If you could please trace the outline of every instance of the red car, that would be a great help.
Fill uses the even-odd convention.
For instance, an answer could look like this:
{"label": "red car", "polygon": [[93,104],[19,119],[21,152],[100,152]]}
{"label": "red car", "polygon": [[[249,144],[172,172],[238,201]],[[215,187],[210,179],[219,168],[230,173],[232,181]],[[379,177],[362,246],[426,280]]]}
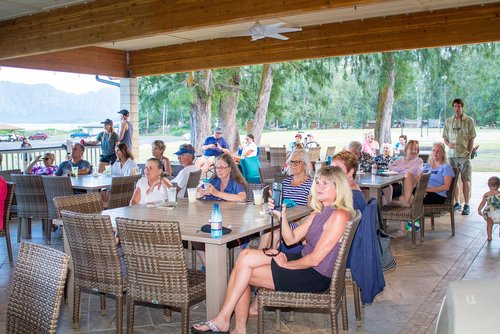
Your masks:
{"label": "red car", "polygon": [[29,136],[29,140],[38,140],[36,139],[46,140],[48,137],[46,133],[40,132],[38,132],[34,134]]}

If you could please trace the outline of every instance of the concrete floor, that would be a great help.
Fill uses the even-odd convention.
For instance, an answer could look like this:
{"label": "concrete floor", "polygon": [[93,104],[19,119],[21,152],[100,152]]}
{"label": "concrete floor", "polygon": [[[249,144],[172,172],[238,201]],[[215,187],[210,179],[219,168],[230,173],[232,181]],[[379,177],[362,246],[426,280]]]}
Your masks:
{"label": "concrete floor", "polygon": [[[449,282],[457,280],[468,280],[498,277],[500,273],[500,241],[498,227],[494,227],[493,242],[486,242],[485,222],[476,212],[482,194],[487,190],[486,181],[493,173],[474,173],[473,196],[471,203],[471,216],[456,215],[456,235],[451,237],[449,214],[437,219],[435,230],[430,230],[430,221],[427,219],[425,239],[423,243],[417,241],[417,249],[412,249],[410,235],[400,239],[393,239],[391,245],[397,264],[395,268],[385,273],[386,286],[383,292],[378,295],[372,304],[363,306],[363,320],[360,327],[356,327],[352,291],[349,284],[348,291],[349,333],[434,333],[439,308]],[[108,310],[106,316],[100,316],[98,295],[82,293],[80,324],[79,330],[72,330],[71,315],[63,304],[59,320],[58,333],[115,333],[115,323],[114,300],[109,297],[107,302]],[[314,313],[295,312],[295,321],[289,323],[286,311],[282,314],[281,331],[275,330],[274,312],[267,312],[265,318],[265,333],[331,333],[329,315]],[[152,306],[141,306],[136,306],[134,332],[139,333],[180,333],[180,314],[174,311],[171,323],[164,323],[162,309]],[[0,332],[4,331],[10,283],[13,270],[9,265],[5,244],[0,240]],[[195,323],[204,321],[205,306],[203,302],[191,307],[190,322]],[[43,244],[40,222],[33,225],[33,242]],[[17,223],[12,223],[11,232],[15,257],[18,251],[17,236]],[[257,320],[251,318],[248,323],[248,333],[256,333]],[[62,250],[61,239],[53,235],[53,247]],[[389,226],[390,232],[398,228],[399,222],[392,222]]]}

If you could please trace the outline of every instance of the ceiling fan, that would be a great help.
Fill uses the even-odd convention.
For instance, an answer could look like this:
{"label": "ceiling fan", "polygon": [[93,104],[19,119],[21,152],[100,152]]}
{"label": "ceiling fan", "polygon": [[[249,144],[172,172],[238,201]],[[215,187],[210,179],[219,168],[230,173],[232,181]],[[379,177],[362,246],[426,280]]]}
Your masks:
{"label": "ceiling fan", "polygon": [[303,30],[299,27],[282,27],[286,24],[284,22],[274,23],[276,24],[263,25],[258,21],[247,31],[237,33],[232,36],[250,36],[252,37],[251,41],[256,41],[267,37],[282,40],[286,40],[290,39],[286,36],[282,35],[282,33],[297,32]]}

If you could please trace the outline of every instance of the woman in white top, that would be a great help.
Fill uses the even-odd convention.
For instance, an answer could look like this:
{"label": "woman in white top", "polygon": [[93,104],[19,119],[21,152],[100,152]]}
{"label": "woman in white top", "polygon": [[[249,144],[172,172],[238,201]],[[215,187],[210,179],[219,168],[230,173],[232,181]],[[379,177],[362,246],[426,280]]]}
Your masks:
{"label": "woman in white top", "polygon": [[112,165],[112,176],[128,176],[135,175],[137,165],[132,154],[125,143],[120,143],[115,147],[115,151],[117,158],[116,162]]}
{"label": "woman in white top", "polygon": [[138,181],[129,205],[142,204],[150,202],[161,201],[167,199],[167,189],[172,187],[172,185],[167,179],[163,177],[162,163],[157,158],[151,158],[147,160],[145,168],[145,176]]}

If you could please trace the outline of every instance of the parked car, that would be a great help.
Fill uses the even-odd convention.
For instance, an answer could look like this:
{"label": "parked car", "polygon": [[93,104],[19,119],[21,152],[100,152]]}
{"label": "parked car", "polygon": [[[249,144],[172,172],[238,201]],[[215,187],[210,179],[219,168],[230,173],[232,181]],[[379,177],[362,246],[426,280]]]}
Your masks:
{"label": "parked car", "polygon": [[49,137],[48,136],[46,133],[42,132],[38,132],[28,136],[29,140],[37,140],[39,139],[41,140],[45,140]]}
{"label": "parked car", "polygon": [[91,135],[90,134],[85,132],[78,131],[73,133],[69,136],[72,138],[87,138]]}
{"label": "parked car", "polygon": [[9,142],[22,141],[24,137],[23,136],[19,136],[15,134],[7,134],[5,135],[0,135],[0,142]]}

